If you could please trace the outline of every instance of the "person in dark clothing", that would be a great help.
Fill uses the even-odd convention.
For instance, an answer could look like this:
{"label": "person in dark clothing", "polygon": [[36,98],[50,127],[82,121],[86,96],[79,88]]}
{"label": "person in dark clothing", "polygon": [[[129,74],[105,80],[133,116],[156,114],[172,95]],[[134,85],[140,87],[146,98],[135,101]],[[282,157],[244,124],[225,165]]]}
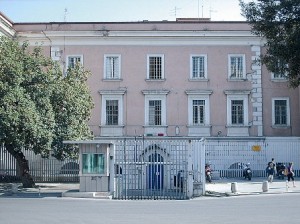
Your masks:
{"label": "person in dark clothing", "polygon": [[268,178],[268,182],[272,183],[273,181],[274,176],[276,172],[276,164],[274,160],[274,158],[272,158],[271,162],[268,163],[267,172]]}
{"label": "person in dark clothing", "polygon": [[[296,187],[294,178],[293,163],[294,162],[290,162],[288,168],[287,167],[287,172],[288,184],[291,180],[293,183],[293,187]],[[288,186],[289,188],[289,183]]]}

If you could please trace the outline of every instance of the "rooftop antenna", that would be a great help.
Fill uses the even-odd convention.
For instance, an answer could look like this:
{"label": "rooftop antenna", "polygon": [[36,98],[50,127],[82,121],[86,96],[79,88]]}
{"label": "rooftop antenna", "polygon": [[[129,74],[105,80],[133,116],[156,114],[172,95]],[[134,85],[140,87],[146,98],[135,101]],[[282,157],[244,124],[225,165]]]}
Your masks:
{"label": "rooftop antenna", "polygon": [[64,10],[64,22],[67,22],[67,13],[68,11],[66,7]]}
{"label": "rooftop antenna", "polygon": [[[198,0],[198,18],[200,18],[200,0]],[[203,0],[202,3],[201,10],[202,16],[203,19],[203,7],[204,9],[203,4]]]}
{"label": "rooftop antenna", "polygon": [[[65,54],[66,50],[65,44],[66,40],[66,36],[64,34],[63,39],[63,54]],[[66,62],[67,61],[63,60],[63,75],[65,76],[67,71],[66,68]],[[68,11],[66,7],[64,10],[64,23],[68,22],[67,21],[67,13]]]}
{"label": "rooftop antenna", "polygon": [[177,15],[177,11],[181,9],[182,8],[179,8],[175,6],[173,10],[171,10],[172,15],[176,16],[175,17],[176,19]]}
{"label": "rooftop antenna", "polygon": [[210,7],[209,14],[210,12],[209,17],[209,18],[213,18],[211,16],[212,13],[216,13],[218,11],[216,10],[212,10],[214,9]]}
{"label": "rooftop antenna", "polygon": [[198,1],[198,19],[199,17],[199,0]]}
{"label": "rooftop antenna", "polygon": [[204,8],[203,4],[204,0],[202,3],[202,18],[204,18],[203,8]]}

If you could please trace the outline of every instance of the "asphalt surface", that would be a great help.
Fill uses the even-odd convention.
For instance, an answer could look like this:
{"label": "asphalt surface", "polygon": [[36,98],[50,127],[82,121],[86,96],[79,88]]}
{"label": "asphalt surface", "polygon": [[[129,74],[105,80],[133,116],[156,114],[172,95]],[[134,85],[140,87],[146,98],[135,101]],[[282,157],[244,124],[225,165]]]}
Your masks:
{"label": "asphalt surface", "polygon": [[[206,192],[205,196],[218,197],[223,197],[245,195],[279,194],[296,193],[300,193],[300,186],[297,185],[297,178],[296,181],[296,187],[293,187],[292,183],[287,184],[286,180],[281,180],[275,179],[272,183],[268,183],[265,178],[254,178],[250,181],[239,178],[221,178],[223,179],[215,180],[211,183],[207,183],[205,187]],[[79,191],[79,183],[36,183],[37,188],[23,188],[20,183],[10,184],[12,183],[0,183],[0,197],[28,198],[49,197],[63,197],[68,196],[68,194],[72,197],[79,198],[83,196]]]}

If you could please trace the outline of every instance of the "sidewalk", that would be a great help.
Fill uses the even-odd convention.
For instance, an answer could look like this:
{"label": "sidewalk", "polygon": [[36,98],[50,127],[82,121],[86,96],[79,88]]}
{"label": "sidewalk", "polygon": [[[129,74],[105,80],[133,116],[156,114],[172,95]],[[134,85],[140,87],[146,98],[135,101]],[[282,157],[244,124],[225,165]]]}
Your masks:
{"label": "sidewalk", "polygon": [[[268,183],[267,191],[263,191],[263,183],[266,182],[266,178],[254,178],[250,181],[239,178],[222,178],[218,180],[214,180],[213,183],[206,183],[206,192],[205,196],[220,197],[247,195],[273,194],[296,193],[300,193],[300,182],[296,182],[297,187],[293,187],[291,182],[288,189],[286,185],[286,180],[281,180],[275,179],[272,183]],[[108,194],[103,194],[100,192],[79,192],[79,183],[36,183],[37,187],[35,188],[22,188],[22,185],[19,183],[14,184],[6,183],[0,183],[0,197],[29,198],[58,197],[90,198],[106,199],[110,198]]]}
{"label": "sidewalk", "polygon": [[296,179],[296,186],[297,187],[293,187],[292,183],[290,183],[288,188],[286,180],[280,180],[276,179],[271,183],[266,182],[266,178],[254,178],[250,181],[239,178],[223,178],[218,180],[214,180],[213,183],[206,183],[206,196],[215,196],[219,197],[224,196],[252,195],[265,194],[272,194],[295,193],[300,193],[300,184],[299,187]]}
{"label": "sidewalk", "polygon": [[36,183],[37,188],[23,188],[21,183],[0,183],[0,197],[23,197],[27,198],[56,197],[62,197],[63,193],[67,192],[78,191],[79,187],[79,183]]}

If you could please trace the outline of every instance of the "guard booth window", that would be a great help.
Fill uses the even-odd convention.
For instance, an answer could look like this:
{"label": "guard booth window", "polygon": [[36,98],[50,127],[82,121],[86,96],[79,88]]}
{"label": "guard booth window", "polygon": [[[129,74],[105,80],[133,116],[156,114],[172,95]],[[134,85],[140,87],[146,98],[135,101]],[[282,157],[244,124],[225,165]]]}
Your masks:
{"label": "guard booth window", "polygon": [[104,174],[104,167],[105,169],[104,162],[104,155],[102,154],[97,154],[89,153],[87,154],[82,154],[82,173],[85,174]]}

